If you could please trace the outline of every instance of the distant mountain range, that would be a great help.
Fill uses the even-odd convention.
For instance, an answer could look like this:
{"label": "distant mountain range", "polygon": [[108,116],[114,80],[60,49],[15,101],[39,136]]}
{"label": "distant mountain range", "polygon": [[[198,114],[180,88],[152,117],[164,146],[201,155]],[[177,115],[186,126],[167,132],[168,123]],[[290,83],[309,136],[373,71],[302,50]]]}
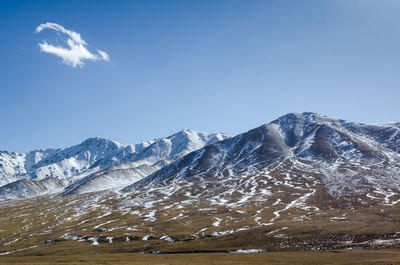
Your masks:
{"label": "distant mountain range", "polygon": [[141,179],[183,156],[206,145],[214,143],[229,137],[226,133],[207,133],[188,130],[183,130],[171,136],[133,145],[123,144],[103,138],[90,138],[75,146],[59,149],[36,150],[28,153],[0,152],[0,198],[4,199],[21,198],[63,192],[67,194],[75,194],[124,186]]}

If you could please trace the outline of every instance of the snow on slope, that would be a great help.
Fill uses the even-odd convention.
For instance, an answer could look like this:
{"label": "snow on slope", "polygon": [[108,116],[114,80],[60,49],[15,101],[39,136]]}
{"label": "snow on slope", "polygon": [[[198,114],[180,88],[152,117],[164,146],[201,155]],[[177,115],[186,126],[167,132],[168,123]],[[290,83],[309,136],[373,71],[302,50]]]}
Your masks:
{"label": "snow on slope", "polygon": [[128,165],[131,163],[124,163],[121,168],[119,165],[110,167],[106,169],[97,172],[86,177],[67,187],[62,194],[63,196],[103,190],[119,187],[122,187],[134,182],[138,181],[143,178],[147,176],[161,168],[161,162],[158,167],[158,165],[144,165],[129,167]]}
{"label": "snow on slope", "polygon": [[48,177],[37,181],[26,179],[16,181],[0,187],[1,190],[0,195],[0,199],[21,198],[31,197],[49,194],[62,191],[65,185],[65,181],[56,179],[52,177]]}
{"label": "snow on slope", "polygon": [[18,154],[20,153],[2,151],[1,153],[0,151],[0,186],[4,185],[11,182],[18,180],[22,176],[26,174],[25,164],[25,160],[26,154]]}
{"label": "snow on slope", "polygon": [[[61,149],[50,149],[34,151],[24,154],[9,152],[0,152],[0,186],[10,183],[15,184],[5,188],[0,187],[0,198],[8,198],[38,195],[41,189],[35,189],[31,184],[36,180],[38,185],[45,184],[39,180],[48,179],[61,180],[64,187],[69,186],[66,190],[74,193],[101,190],[105,188],[112,188],[116,186],[122,186],[144,177],[158,169],[182,156],[206,145],[228,137],[228,135],[219,133],[207,133],[184,130],[171,136],[134,145],[123,144],[103,138],[90,138],[78,145]],[[51,194],[51,189],[43,188],[43,192]],[[7,194],[10,188],[14,187],[12,193]],[[18,186],[21,190],[21,194],[17,194]],[[98,172],[106,168],[108,171]],[[60,192],[59,188],[53,191]]]}

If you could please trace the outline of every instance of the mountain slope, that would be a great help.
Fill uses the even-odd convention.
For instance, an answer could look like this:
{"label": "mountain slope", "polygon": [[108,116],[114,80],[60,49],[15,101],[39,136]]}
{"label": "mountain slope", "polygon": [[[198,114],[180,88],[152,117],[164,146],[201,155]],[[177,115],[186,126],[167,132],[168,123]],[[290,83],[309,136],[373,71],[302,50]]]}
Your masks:
{"label": "mountain slope", "polygon": [[0,199],[20,198],[33,197],[43,195],[50,194],[62,191],[65,185],[65,181],[56,179],[52,177],[48,177],[37,181],[26,179],[16,181],[5,185],[0,188]]}

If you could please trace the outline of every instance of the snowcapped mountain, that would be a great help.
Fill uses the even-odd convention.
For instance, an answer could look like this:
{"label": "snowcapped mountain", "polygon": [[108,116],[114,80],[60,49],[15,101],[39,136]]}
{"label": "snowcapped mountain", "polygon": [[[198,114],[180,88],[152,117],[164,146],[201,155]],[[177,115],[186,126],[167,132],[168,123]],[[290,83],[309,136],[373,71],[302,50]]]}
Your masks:
{"label": "snowcapped mountain", "polygon": [[196,132],[189,130],[184,130],[168,137],[159,139],[153,142],[145,148],[140,151],[131,154],[119,164],[105,169],[89,175],[71,186],[67,187],[63,195],[69,195],[95,191],[125,186],[133,182],[135,182],[155,172],[170,163],[182,157],[191,152],[210,144],[229,138],[228,134]]}
{"label": "snowcapped mountain", "polygon": [[[112,252],[120,246],[124,250],[153,253],[188,253],[201,252],[203,248],[214,251],[238,249],[293,250],[341,250],[398,247],[400,240],[398,229],[400,217],[400,128],[399,123],[371,125],[357,123],[306,112],[287,114],[267,124],[230,138],[225,135],[182,131],[171,136],[132,146],[108,142],[102,139],[92,139],[71,149],[50,150],[43,154],[48,162],[39,159],[29,167],[25,166],[26,154],[2,153],[7,160],[2,166],[17,177],[25,176],[30,179],[21,179],[0,187],[0,199],[31,197],[47,194],[45,198],[0,202],[2,243],[5,253],[25,248],[30,244],[42,250],[49,249],[43,242],[59,240],[54,247],[85,244],[85,252],[91,242],[93,249],[101,245],[105,251],[109,245]],[[79,168],[78,175],[45,176],[29,170],[41,168],[44,164]],[[80,167],[66,163],[73,160],[79,162],[81,157],[91,157],[95,149],[97,159],[80,161]],[[61,159],[57,154],[70,154]]]}
{"label": "snowcapped mountain", "polygon": [[122,144],[109,140],[101,138],[89,138],[80,144],[71,147],[60,149],[54,149],[38,150],[23,154],[19,153],[0,152],[0,186],[21,179],[34,179],[39,180],[50,177],[58,179],[70,180],[81,173],[95,171],[109,166],[118,163],[118,161],[135,152],[141,150],[150,144],[148,142],[137,145],[128,145]]}
{"label": "snowcapped mountain", "polygon": [[[0,186],[0,197],[7,198],[31,196],[47,193],[51,193],[52,189],[41,185],[51,182],[56,184],[57,188],[52,191],[59,192],[60,186],[67,187],[68,192],[80,186],[79,190],[84,191],[100,190],[106,188],[112,188],[117,185],[132,183],[182,156],[206,145],[227,138],[229,135],[218,133],[207,133],[184,130],[171,136],[134,145],[122,144],[111,140],[100,138],[90,138],[78,145],[61,149],[50,149],[33,151],[25,154],[10,152],[0,152]],[[19,189],[21,193],[17,195]],[[104,169],[108,170],[99,172]]]}
{"label": "snowcapped mountain", "polygon": [[231,138],[224,134],[206,133],[184,130],[170,136],[134,145],[121,144],[107,139],[91,138],[78,145],[62,149],[51,149],[35,151],[24,154],[5,152],[0,152],[0,178],[4,186],[0,188],[0,198],[28,197],[58,192],[65,196],[108,189],[125,187],[123,191],[128,192],[150,184],[165,185],[187,180],[193,177],[209,179],[218,178],[227,178],[244,174],[258,174],[272,170],[279,171],[281,175],[292,173],[312,176],[330,196],[338,197],[367,194],[371,189],[388,192],[392,189],[400,189],[400,128],[399,123],[368,125],[323,116],[318,114],[306,112],[288,114],[259,127]]}
{"label": "snowcapped mountain", "polygon": [[400,129],[396,124],[376,125],[368,125],[330,118],[313,113],[291,113],[269,123],[229,139],[212,144],[193,152],[147,177],[125,188],[124,191],[131,191],[141,186],[189,179],[193,177],[200,178],[226,177],[251,172],[260,172],[267,169],[278,167],[283,172],[303,171],[307,174],[317,176],[317,180],[322,182],[327,192],[334,196],[362,194],[373,188],[382,189],[400,189]]}

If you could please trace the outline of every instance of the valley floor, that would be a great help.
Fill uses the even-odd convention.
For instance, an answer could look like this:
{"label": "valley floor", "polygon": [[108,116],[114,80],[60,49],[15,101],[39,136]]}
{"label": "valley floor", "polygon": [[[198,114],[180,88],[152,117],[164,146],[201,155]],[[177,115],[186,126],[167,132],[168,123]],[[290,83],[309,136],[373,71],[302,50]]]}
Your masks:
{"label": "valley floor", "polygon": [[381,249],[379,250],[363,250],[341,251],[316,251],[276,252],[241,254],[213,253],[195,254],[161,254],[157,255],[153,254],[129,253],[103,253],[97,252],[84,255],[79,254],[63,255],[54,255],[48,256],[43,253],[25,253],[22,255],[14,256],[0,257],[0,264],[101,264],[203,264],[400,264],[400,249]]}

